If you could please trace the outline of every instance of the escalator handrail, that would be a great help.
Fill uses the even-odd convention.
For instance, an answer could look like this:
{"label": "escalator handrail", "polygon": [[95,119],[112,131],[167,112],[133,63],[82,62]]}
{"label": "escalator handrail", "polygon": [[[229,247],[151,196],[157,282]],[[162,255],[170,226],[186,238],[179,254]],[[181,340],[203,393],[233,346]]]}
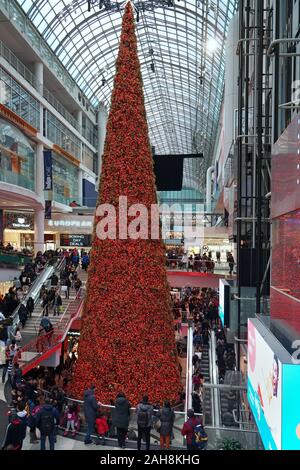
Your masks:
{"label": "escalator handrail", "polygon": [[[12,323],[10,327],[10,331],[16,328],[19,322],[18,316],[18,312],[21,304],[27,302],[28,299],[33,293],[39,284],[43,285],[43,284],[49,277],[53,272],[57,270],[64,261],[64,259],[59,258],[56,263],[56,265],[50,265],[51,260],[48,260],[44,267],[43,271],[37,277],[30,287],[27,293],[22,301],[18,305],[10,317],[12,319]],[[37,294],[35,299],[34,297],[34,303],[38,297]],[[45,277],[45,272],[47,274]],[[38,293],[40,290],[38,288]]]}

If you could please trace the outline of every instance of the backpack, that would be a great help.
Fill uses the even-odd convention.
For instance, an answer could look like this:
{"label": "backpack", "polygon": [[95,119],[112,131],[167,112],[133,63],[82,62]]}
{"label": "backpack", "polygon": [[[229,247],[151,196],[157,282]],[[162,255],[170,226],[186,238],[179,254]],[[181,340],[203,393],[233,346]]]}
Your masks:
{"label": "backpack", "polygon": [[199,422],[193,429],[193,436],[192,443],[193,447],[201,450],[205,448],[207,444],[208,438],[206,431],[205,431],[203,426]]}
{"label": "backpack", "polygon": [[137,420],[137,422],[138,426],[144,428],[149,427],[150,423],[150,416],[149,409],[144,407],[138,411]]}
{"label": "backpack", "polygon": [[41,421],[40,428],[41,434],[48,436],[49,435],[53,434],[55,428],[55,424],[53,415],[51,414],[42,414],[41,417]]}

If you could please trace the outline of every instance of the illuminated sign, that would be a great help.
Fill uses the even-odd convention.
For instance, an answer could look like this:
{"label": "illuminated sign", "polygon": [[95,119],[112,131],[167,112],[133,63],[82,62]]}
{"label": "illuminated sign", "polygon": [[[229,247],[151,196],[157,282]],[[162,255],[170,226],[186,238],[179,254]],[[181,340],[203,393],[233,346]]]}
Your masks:
{"label": "illuminated sign", "polygon": [[91,246],[91,235],[79,234],[64,234],[60,236],[60,244],[61,246],[80,247],[85,247]]}
{"label": "illuminated sign", "polygon": [[92,228],[93,224],[93,222],[92,221],[82,220],[50,220],[46,223],[50,227],[79,227]]}
{"label": "illuminated sign", "polygon": [[34,218],[33,214],[26,213],[22,213],[6,212],[6,222],[5,226],[7,229],[20,230],[33,230],[34,228]]}

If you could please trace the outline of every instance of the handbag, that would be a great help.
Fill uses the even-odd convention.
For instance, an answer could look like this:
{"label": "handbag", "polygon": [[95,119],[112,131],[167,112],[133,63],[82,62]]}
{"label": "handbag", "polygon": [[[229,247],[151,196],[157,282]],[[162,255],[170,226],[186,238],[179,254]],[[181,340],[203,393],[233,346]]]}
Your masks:
{"label": "handbag", "polygon": [[161,423],[160,419],[157,419],[154,423],[154,429],[157,431],[159,431],[161,427]]}
{"label": "handbag", "polygon": [[64,285],[61,286],[61,291],[64,292],[66,292],[68,290],[68,286]]}

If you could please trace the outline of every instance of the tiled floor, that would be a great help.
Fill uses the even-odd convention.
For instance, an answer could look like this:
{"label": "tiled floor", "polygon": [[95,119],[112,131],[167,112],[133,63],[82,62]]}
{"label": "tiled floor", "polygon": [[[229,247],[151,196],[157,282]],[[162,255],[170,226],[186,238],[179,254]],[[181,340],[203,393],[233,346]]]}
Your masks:
{"label": "tiled floor", "polygon": [[[62,437],[63,436],[57,436],[57,441],[55,445],[55,450],[94,450],[98,451],[105,450],[118,450],[118,448],[114,447],[95,445],[96,444],[85,445],[83,442],[74,440],[74,439]],[[23,443],[23,450],[40,450],[40,443],[34,444],[30,444],[29,440],[29,436],[27,436]],[[48,446],[48,443],[45,445]]]}

